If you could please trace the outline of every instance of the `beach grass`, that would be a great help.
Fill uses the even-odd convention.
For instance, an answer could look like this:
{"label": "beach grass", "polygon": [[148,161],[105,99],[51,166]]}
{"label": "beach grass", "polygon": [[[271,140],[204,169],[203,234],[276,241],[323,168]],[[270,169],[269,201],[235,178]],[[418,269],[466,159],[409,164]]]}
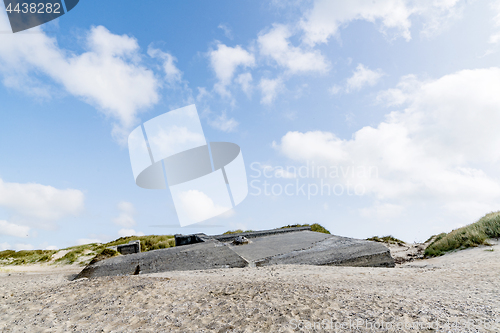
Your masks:
{"label": "beach grass", "polygon": [[12,265],[18,265],[39,263],[48,262],[51,258],[53,254],[57,252],[56,250],[22,250],[20,251],[6,250],[0,252],[0,263]]}
{"label": "beach grass", "polygon": [[379,236],[374,236],[370,238],[367,238],[367,240],[373,241],[386,243],[389,244],[405,244],[405,242],[392,236],[393,235],[386,235],[388,236],[377,237]]}
{"label": "beach grass", "polygon": [[442,255],[450,251],[474,247],[481,245],[491,245],[486,241],[490,238],[500,238],[500,211],[487,214],[476,222],[455,230],[454,230],[447,234],[443,233],[437,236],[433,241],[426,249],[424,253],[426,257],[434,257]]}
{"label": "beach grass", "polygon": [[[101,254],[107,247],[126,244],[134,240],[139,240],[141,245],[141,251],[144,252],[171,247],[175,247],[175,240],[173,235],[150,235],[146,236],[137,236],[123,237],[107,243],[94,243],[75,246],[70,247],[59,250],[24,250],[18,251],[10,250],[0,251],[0,265],[18,265],[42,263],[59,264],[68,265],[78,262],[83,266],[87,264],[97,255]],[[65,251],[64,255],[54,260],[53,255],[61,251]]]}
{"label": "beach grass", "polygon": [[284,226],[279,229],[298,227],[311,227],[311,231],[323,233],[328,234],[330,234],[330,231],[329,231],[318,223],[313,223],[315,224],[297,224]]}

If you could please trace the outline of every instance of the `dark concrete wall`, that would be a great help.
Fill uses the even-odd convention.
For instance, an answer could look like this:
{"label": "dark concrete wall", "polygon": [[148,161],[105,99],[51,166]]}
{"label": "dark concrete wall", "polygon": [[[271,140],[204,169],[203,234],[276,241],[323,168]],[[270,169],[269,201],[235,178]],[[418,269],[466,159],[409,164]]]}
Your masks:
{"label": "dark concrete wall", "polygon": [[105,276],[130,275],[145,273],[154,273],[167,271],[184,270],[196,270],[220,268],[225,268],[246,267],[248,263],[226,246],[214,241],[210,241],[201,243],[163,249],[115,257],[108,259],[89,265],[83,269],[75,279],[86,277],[89,278]]}
{"label": "dark concrete wall", "polygon": [[138,241],[134,242],[131,242],[127,244],[122,244],[117,246],[117,252],[121,253],[123,255],[133,254],[136,253],[140,253],[140,242]]}

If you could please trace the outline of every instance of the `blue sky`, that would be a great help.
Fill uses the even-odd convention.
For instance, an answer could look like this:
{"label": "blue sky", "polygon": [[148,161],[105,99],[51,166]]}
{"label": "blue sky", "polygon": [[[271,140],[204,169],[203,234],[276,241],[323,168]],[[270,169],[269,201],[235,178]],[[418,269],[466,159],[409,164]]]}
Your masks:
{"label": "blue sky", "polygon": [[[221,233],[229,229],[264,229],[299,223],[320,223],[335,234],[360,238],[389,234],[408,241],[422,241],[431,235],[471,223],[490,211],[500,209],[500,92],[500,1],[328,1],[324,0],[266,1],[118,1],[82,1],[71,12],[40,27],[12,35],[4,7],[0,7],[0,249],[59,248],[92,241],[107,241],[129,234]],[[207,140],[234,142],[241,147],[250,186],[248,198],[230,212],[205,222],[219,227],[192,226],[181,229],[169,190],[145,190],[135,185],[126,144],[129,132],[139,124],[161,114],[195,103]],[[312,178],[314,167],[328,172]]]}

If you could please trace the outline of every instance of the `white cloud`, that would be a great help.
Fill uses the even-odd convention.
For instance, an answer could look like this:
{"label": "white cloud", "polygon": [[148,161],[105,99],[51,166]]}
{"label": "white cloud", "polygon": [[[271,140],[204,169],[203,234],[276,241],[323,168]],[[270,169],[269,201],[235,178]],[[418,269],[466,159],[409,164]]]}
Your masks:
{"label": "white cloud", "polygon": [[133,217],[135,213],[135,209],[132,203],[124,201],[121,201],[117,206],[117,207],[120,212],[119,216],[113,219],[113,221],[116,225],[121,226],[125,228],[129,228],[135,225],[136,223]]}
{"label": "white cloud", "polygon": [[133,229],[120,229],[118,232],[118,236],[120,237],[137,236],[144,236],[145,234],[141,232],[137,232]]}
{"label": "white cloud", "polygon": [[401,0],[368,1],[360,0],[343,1],[339,0],[315,0],[312,9],[307,12],[302,19],[300,24],[304,32],[304,42],[310,45],[327,42],[330,37],[336,34],[351,21],[360,20],[380,24],[380,31],[385,32],[389,29],[395,30],[397,35],[409,40],[411,39],[410,28],[412,15],[419,16],[423,22],[423,33],[429,34],[437,30],[449,20],[461,14],[457,7],[458,0],[421,1]]}
{"label": "white cloud", "polygon": [[196,99],[199,103],[201,101],[206,97],[211,97],[211,95],[207,90],[205,87],[197,87],[198,93],[196,97]]}
{"label": "white cloud", "polygon": [[[494,13],[496,14],[493,20],[494,26],[496,29],[500,28],[500,1],[496,0],[491,2],[490,5]],[[488,42],[492,44],[498,44],[500,41],[500,31],[497,30],[497,31],[493,33],[490,37]]]}
{"label": "white cloud", "polygon": [[[84,38],[86,51],[79,55],[59,47],[56,39],[46,36],[40,28],[33,28],[30,34],[4,34],[0,46],[0,69],[4,85],[27,92],[45,95],[49,94],[50,89],[46,87],[48,83],[36,79],[41,73],[60,85],[71,94],[96,107],[106,115],[116,121],[113,128],[113,136],[121,142],[126,142],[128,131],[136,122],[138,112],[155,104],[160,99],[157,92],[159,85],[152,71],[141,65],[139,47],[136,39],[125,35],[114,35],[101,25],[90,29]],[[5,13],[0,13],[0,30],[9,30],[9,23]]]}
{"label": "white cloud", "polygon": [[45,247],[45,250],[56,250],[60,249],[56,246],[49,246]]}
{"label": "white cloud", "polygon": [[[438,206],[434,211],[454,215],[453,222],[469,223],[483,214],[498,208],[500,196],[500,149],[500,132],[497,127],[500,122],[500,68],[485,69],[467,70],[444,76],[436,80],[419,82],[413,75],[403,78],[398,87],[382,94],[380,101],[387,101],[388,105],[406,105],[404,110],[391,112],[377,127],[367,126],[354,133],[352,139],[340,139],[332,133],[319,131],[305,132],[288,132],[281,140],[279,148],[283,154],[292,159],[303,162],[310,161],[331,166],[376,168],[376,177],[358,176],[336,180],[345,183],[349,181],[353,186],[358,184],[378,202],[376,207],[365,210],[366,214],[371,213],[388,216],[399,211],[398,205],[408,209],[422,204]],[[397,96],[396,102],[386,96]],[[409,231],[415,226],[407,225]]]}
{"label": "white cloud", "polygon": [[221,214],[225,212],[231,208],[227,207],[220,206],[215,204],[211,198],[204,193],[200,191],[196,190],[190,190],[180,193],[179,194],[180,204],[182,208],[183,212],[187,213],[188,218],[194,221],[202,221],[207,219]]}
{"label": "white cloud", "polygon": [[339,85],[335,85],[328,89],[328,90],[331,94],[335,95],[341,93],[343,89]]}
{"label": "white cloud", "polygon": [[14,250],[18,251],[23,250],[33,250],[34,248],[35,247],[31,244],[28,244],[18,243],[14,245]]}
{"label": "white cloud", "polygon": [[327,61],[319,51],[315,50],[305,51],[301,48],[290,45],[289,39],[292,35],[292,33],[288,27],[284,25],[275,24],[269,32],[260,34],[257,40],[260,48],[260,53],[273,59],[280,66],[285,68],[291,73],[317,72],[324,73],[329,70],[329,65]]}
{"label": "white cloud", "polygon": [[329,90],[330,93],[335,95],[343,92],[347,93],[351,93],[352,91],[359,90],[367,86],[373,86],[377,84],[380,79],[384,74],[381,69],[371,70],[362,64],[358,64],[352,76],[347,79],[344,88],[338,85],[332,86]]}
{"label": "white cloud", "polygon": [[34,183],[21,184],[19,183],[8,183],[0,179],[0,206],[13,211],[17,215],[45,220],[57,220],[67,216],[76,215],[82,211],[84,206],[84,195],[81,191],[73,189],[60,190],[53,187]]}
{"label": "white cloud", "polygon": [[250,99],[252,91],[252,87],[251,83],[253,79],[251,73],[242,73],[234,80],[241,85],[241,89]]}
{"label": "white cloud", "polygon": [[206,141],[202,133],[192,132],[188,127],[172,125],[167,129],[161,128],[156,132],[154,136],[148,136],[148,139],[151,145],[154,145],[159,148],[161,156],[169,156],[178,152],[183,146],[194,147],[204,145]]}
{"label": "white cloud", "polygon": [[219,116],[218,116],[214,119],[208,121],[209,125],[224,132],[232,132],[236,129],[239,124],[234,118],[230,118],[228,119],[225,112],[224,112]]}
{"label": "white cloud", "polygon": [[2,251],[12,249],[10,244],[8,243],[0,243],[0,251]]}
{"label": "white cloud", "polygon": [[173,84],[180,81],[182,77],[182,72],[176,67],[175,63],[177,60],[175,57],[168,53],[162,51],[158,49],[154,48],[150,45],[148,48],[148,54],[150,57],[159,59],[163,61],[163,68],[167,82]]}
{"label": "white cloud", "polygon": [[220,23],[218,27],[219,29],[223,30],[226,37],[232,40],[233,38],[232,32],[230,28],[225,24]]}
{"label": "white cloud", "polygon": [[4,220],[0,220],[0,235],[4,235],[18,237],[28,237],[28,234],[30,230],[30,228],[26,226],[21,226],[16,224],[10,223]]}
{"label": "white cloud", "polygon": [[367,68],[363,65],[359,64],[353,74],[353,76],[347,79],[346,90],[348,92],[355,90],[359,90],[366,86],[374,86],[380,79],[384,75],[382,71],[379,69],[375,71],[371,70]]}
{"label": "white cloud", "polygon": [[272,103],[275,99],[278,93],[282,88],[282,82],[281,78],[274,79],[270,79],[262,78],[259,84],[259,87],[262,93],[261,104],[266,104],[268,105]]}
{"label": "white cloud", "polygon": [[255,59],[254,55],[245,50],[239,45],[233,48],[220,43],[219,43],[216,50],[212,50],[208,54],[212,68],[214,71],[219,82],[213,88],[222,96],[228,96],[230,95],[226,88],[231,82],[238,67],[253,67],[255,64]]}

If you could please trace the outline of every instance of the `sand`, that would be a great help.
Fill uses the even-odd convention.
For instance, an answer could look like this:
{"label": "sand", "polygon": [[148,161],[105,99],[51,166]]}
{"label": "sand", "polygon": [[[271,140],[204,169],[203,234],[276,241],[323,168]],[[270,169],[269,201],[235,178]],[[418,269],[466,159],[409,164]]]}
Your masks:
{"label": "sand", "polygon": [[438,258],[411,261],[393,268],[372,268],[301,266],[274,266],[270,267],[162,273],[145,275],[88,279],[73,281],[68,280],[82,268],[45,266],[19,267],[10,272],[0,269],[0,332],[264,332],[430,332],[428,328],[442,332],[500,332],[500,246],[497,241],[493,247],[480,247],[452,253]]}

